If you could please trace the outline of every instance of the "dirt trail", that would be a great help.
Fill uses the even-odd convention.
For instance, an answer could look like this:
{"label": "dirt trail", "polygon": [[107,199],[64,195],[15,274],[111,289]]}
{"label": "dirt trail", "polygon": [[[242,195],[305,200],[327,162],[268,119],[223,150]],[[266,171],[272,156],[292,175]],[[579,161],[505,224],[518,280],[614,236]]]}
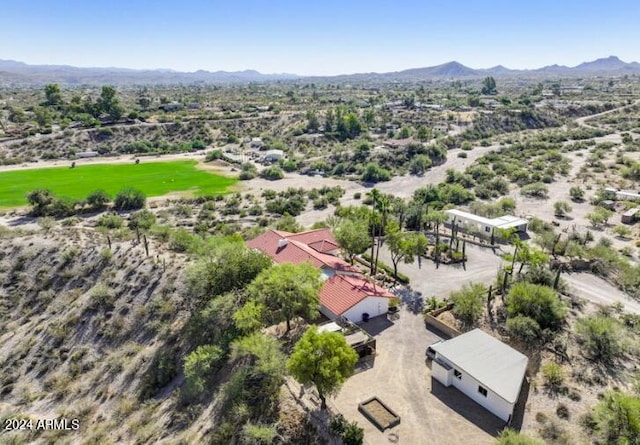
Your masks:
{"label": "dirt trail", "polygon": [[622,303],[626,311],[633,313],[640,314],[640,302],[633,299],[628,295],[601,278],[589,273],[574,273],[570,274],[563,274],[562,278],[568,283],[571,293],[579,297],[600,305],[611,305],[618,302]]}

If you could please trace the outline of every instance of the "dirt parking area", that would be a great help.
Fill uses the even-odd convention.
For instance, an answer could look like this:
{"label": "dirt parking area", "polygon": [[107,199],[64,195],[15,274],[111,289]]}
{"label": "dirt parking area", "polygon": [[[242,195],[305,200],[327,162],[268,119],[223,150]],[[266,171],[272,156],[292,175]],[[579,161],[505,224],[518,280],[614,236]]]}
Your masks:
{"label": "dirt parking area", "polygon": [[[372,445],[395,443],[408,445],[430,443],[442,445],[473,444],[492,444],[498,431],[505,425],[502,421],[453,388],[445,388],[431,378],[429,365],[426,361],[425,350],[428,345],[441,339],[436,333],[426,329],[422,316],[403,308],[398,319],[391,322],[380,316],[362,325],[377,339],[377,352],[373,368],[361,372],[351,377],[332,401],[335,406],[348,420],[357,422],[365,431],[365,443]],[[358,404],[375,395],[400,416],[401,421],[398,426],[381,432],[358,411]]]}

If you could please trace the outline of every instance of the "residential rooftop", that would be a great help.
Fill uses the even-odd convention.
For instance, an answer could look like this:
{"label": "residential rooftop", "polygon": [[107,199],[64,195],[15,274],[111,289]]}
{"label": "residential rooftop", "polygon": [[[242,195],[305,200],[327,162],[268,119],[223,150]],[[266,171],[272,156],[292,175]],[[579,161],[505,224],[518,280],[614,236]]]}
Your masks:
{"label": "residential rooftop", "polygon": [[479,329],[475,329],[469,332],[432,346],[435,351],[449,362],[472,377],[509,403],[513,403],[517,401],[529,359],[524,355],[490,335]]}

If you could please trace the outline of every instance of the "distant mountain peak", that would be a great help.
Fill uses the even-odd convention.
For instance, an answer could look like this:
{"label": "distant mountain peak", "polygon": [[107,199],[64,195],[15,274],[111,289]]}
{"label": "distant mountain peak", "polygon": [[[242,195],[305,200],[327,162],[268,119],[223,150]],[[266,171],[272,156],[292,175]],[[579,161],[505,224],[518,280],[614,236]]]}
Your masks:
{"label": "distant mountain peak", "polygon": [[305,77],[339,80],[356,80],[365,82],[373,80],[400,81],[443,80],[461,78],[480,78],[486,76],[548,76],[623,75],[640,73],[640,64],[636,62],[627,63],[613,55],[571,67],[555,64],[536,69],[515,70],[499,65],[486,69],[474,69],[454,60],[439,65],[384,73],[366,73],[331,76],[301,76],[290,74],[264,74],[252,69],[241,71],[219,71],[213,72],[201,69],[193,72],[182,72],[169,69],[151,69],[141,70],[121,68],[83,68],[61,65],[31,65],[15,60],[0,60],[0,85],[42,85],[47,83],[100,85],[107,83],[118,84],[213,83],[263,82],[298,79]]}

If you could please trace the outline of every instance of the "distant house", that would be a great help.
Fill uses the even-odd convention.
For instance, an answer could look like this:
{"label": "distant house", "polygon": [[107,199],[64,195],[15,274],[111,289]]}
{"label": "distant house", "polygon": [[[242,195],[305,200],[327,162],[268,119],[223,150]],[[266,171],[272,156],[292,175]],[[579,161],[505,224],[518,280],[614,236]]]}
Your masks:
{"label": "distant house", "polygon": [[411,144],[415,144],[416,143],[420,144],[419,142],[411,137],[407,138],[401,139],[392,139],[384,141],[384,146],[391,148],[397,149],[398,148],[404,148]]}
{"label": "distant house", "polygon": [[603,196],[607,199],[623,200],[632,201],[640,201],[640,193],[635,193],[637,192],[619,190],[615,188],[608,187],[604,189]]}
{"label": "distant house", "polygon": [[74,155],[79,158],[87,158],[96,157],[100,154],[98,152],[94,151],[86,151],[84,152],[78,152]]}
{"label": "distant house", "polygon": [[263,158],[264,162],[278,162],[279,160],[284,158],[284,150],[274,149],[272,150],[268,150],[265,154]]}
{"label": "distant house", "polygon": [[625,224],[633,224],[635,221],[640,215],[640,208],[635,207],[637,208],[630,209],[623,213],[622,212],[621,218],[621,222]]}
{"label": "distant house", "polygon": [[387,313],[389,300],[394,297],[386,289],[371,282],[363,275],[358,268],[338,257],[339,247],[334,237],[329,229],[319,229],[298,233],[292,233],[274,230],[270,230],[247,242],[247,246],[261,251],[272,258],[276,263],[293,263],[297,264],[307,262],[320,269],[323,275],[324,283],[319,296],[321,313],[333,320],[340,317],[344,317],[353,322],[359,322],[369,317],[373,317]]}
{"label": "distant house", "polygon": [[166,112],[176,111],[180,110],[184,108],[183,104],[182,104],[178,102],[171,102],[173,103],[161,104],[158,109],[162,109]]}
{"label": "distant house", "polygon": [[445,210],[447,217],[447,223],[466,232],[473,233],[481,233],[489,236],[495,229],[508,229],[512,228],[521,233],[525,233],[528,225],[528,220],[509,215],[505,215],[500,217],[491,219],[455,209]]}
{"label": "distant house", "polygon": [[518,400],[529,359],[524,355],[479,329],[474,330],[440,343],[430,346],[435,352],[435,357],[432,363],[432,376],[446,387],[453,386],[492,413],[507,423],[511,421],[514,408]]}
{"label": "distant house", "polygon": [[258,150],[259,150],[263,147],[263,143],[261,138],[257,137],[254,137],[249,140],[250,145],[249,145],[251,149]]}

